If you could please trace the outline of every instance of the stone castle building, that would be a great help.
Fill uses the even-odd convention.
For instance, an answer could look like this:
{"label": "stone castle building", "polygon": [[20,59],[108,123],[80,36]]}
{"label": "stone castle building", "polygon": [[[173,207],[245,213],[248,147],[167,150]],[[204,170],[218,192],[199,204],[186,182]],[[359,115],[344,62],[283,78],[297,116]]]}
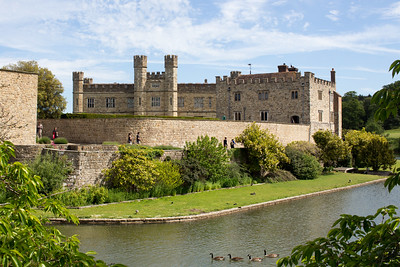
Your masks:
{"label": "stone castle building", "polygon": [[296,68],[284,64],[277,67],[279,72],[258,74],[242,74],[238,71],[232,71],[229,76],[216,76],[216,83],[178,83],[177,73],[178,59],[176,55],[165,55],[165,72],[147,72],[147,57],[136,55],[134,59],[134,83],[118,84],[95,84],[91,78],[85,78],[83,72],[73,72],[73,113],[82,113],[126,114],[156,116],[208,117],[234,121],[249,121],[286,124],[297,124],[310,125],[310,134],[320,129],[329,130],[341,136],[342,125],[341,102],[341,97],[336,91],[335,72],[332,68],[330,81],[317,78],[310,72],[305,72],[303,76]]}

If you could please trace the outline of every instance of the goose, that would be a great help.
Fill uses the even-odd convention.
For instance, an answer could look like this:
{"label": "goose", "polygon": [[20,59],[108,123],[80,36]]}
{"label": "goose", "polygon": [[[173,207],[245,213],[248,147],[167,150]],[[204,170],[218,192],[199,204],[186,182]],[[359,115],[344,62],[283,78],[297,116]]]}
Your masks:
{"label": "goose", "polygon": [[263,258],[255,257],[257,258],[252,258],[250,254],[247,255],[250,261],[256,262],[260,262],[264,259]]}
{"label": "goose", "polygon": [[231,254],[228,254],[229,257],[231,261],[240,261],[244,259],[241,257],[232,257]]}
{"label": "goose", "polygon": [[213,253],[210,253],[212,260],[221,261],[225,259],[223,256],[215,256],[214,258]]}
{"label": "goose", "polygon": [[266,250],[264,250],[264,257],[272,258],[276,258],[279,257],[279,254],[274,253],[270,254],[267,254]]}

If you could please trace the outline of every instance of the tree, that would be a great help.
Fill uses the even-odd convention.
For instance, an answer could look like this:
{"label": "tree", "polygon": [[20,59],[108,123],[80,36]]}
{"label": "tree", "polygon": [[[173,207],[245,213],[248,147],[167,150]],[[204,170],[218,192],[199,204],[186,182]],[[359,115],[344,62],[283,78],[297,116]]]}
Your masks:
{"label": "tree", "polygon": [[321,156],[321,160],[324,162],[324,166],[327,167],[338,166],[339,162],[344,161],[349,155],[350,151],[346,143],[338,136],[333,134],[328,130],[323,131],[321,130],[316,132],[312,136],[317,146],[322,152]]}
{"label": "tree", "polygon": [[[305,266],[400,266],[400,246],[399,246],[400,234],[399,223],[400,219],[396,214],[396,206],[389,206],[378,209],[375,215],[371,215],[363,217],[354,215],[343,215],[334,223],[333,228],[329,232],[326,238],[318,238],[303,245],[299,245],[293,249],[291,255],[280,259],[277,263],[278,266],[292,266],[301,264]],[[384,119],[388,118],[390,114],[396,113],[400,102],[399,94],[400,90],[393,91],[384,88],[374,94],[372,101],[379,106],[375,115],[377,119]],[[385,186],[390,192],[396,185],[400,185],[400,173],[398,168],[395,173],[388,178],[385,182]],[[390,67],[393,76],[400,72],[400,60],[396,60]]]}
{"label": "tree", "polygon": [[182,179],[184,180],[186,186],[189,186],[193,184],[197,181],[205,182],[208,181],[215,182],[224,179],[227,175],[230,158],[226,148],[215,137],[211,137],[205,136],[201,136],[197,138],[196,142],[187,142],[183,150],[183,155],[180,162]]}
{"label": "tree", "polygon": [[350,131],[345,135],[345,139],[351,150],[352,158],[352,165],[356,167],[372,167],[373,171],[378,171],[382,167],[385,169],[395,164],[395,158],[393,152],[389,147],[389,144],[386,138],[382,136],[373,133],[367,132],[364,129],[360,131],[354,130]]}
{"label": "tree", "polygon": [[259,125],[254,122],[246,128],[236,139],[239,142],[243,144],[248,151],[250,157],[250,161],[256,163],[251,166],[250,172],[256,171],[263,176],[278,169],[278,165],[284,163],[289,162],[289,160],[285,153],[285,150],[283,146],[278,140],[275,135],[271,134],[268,130],[262,130]]}
{"label": "tree", "polygon": [[53,75],[51,71],[46,68],[40,67],[36,61],[20,61],[15,64],[10,64],[3,67],[3,69],[36,73],[38,74],[38,103],[37,110],[38,118],[42,119],[47,118],[59,118],[66,107],[66,101],[62,94],[64,90],[62,85],[60,81]]}
{"label": "tree", "polygon": [[365,112],[364,107],[362,103],[358,98],[355,91],[350,91],[346,93],[345,93],[342,100],[342,110],[343,118],[342,116],[343,128],[346,129],[360,129],[364,126],[364,122]]}
{"label": "tree", "polygon": [[95,260],[91,255],[83,253],[79,251],[79,241],[76,236],[67,238],[60,233],[57,229],[43,225],[49,221],[35,216],[36,210],[40,208],[47,212],[52,212],[56,217],[61,216],[74,223],[78,224],[78,219],[70,215],[67,209],[54,200],[43,198],[37,191],[43,186],[39,176],[33,175],[29,168],[19,162],[9,163],[10,157],[15,157],[13,144],[7,141],[0,143],[0,190],[6,193],[7,198],[6,203],[0,206],[0,258],[1,266],[107,266],[104,262]]}

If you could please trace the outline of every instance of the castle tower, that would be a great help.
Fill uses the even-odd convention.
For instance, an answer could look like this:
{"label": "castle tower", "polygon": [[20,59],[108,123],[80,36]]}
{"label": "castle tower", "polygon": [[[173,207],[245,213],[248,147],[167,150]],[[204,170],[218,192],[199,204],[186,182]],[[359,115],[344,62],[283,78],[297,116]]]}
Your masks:
{"label": "castle tower", "polygon": [[177,77],[178,59],[177,55],[167,55],[164,57],[165,65],[165,87],[164,87],[166,91],[165,95],[166,95],[165,99],[166,115],[169,116],[178,116],[178,94]]}
{"label": "castle tower", "polygon": [[85,72],[73,72],[73,113],[82,113],[83,111],[84,104],[83,102],[84,100],[83,93],[84,73]]}
{"label": "castle tower", "polygon": [[145,92],[147,77],[147,56],[141,55],[135,55],[134,58],[134,114],[137,115],[146,115],[146,92]]}

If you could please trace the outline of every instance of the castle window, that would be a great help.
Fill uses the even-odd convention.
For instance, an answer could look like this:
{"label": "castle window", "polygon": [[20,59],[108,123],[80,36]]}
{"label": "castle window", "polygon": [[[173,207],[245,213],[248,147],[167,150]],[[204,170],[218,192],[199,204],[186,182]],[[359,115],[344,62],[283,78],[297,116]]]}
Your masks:
{"label": "castle window", "polygon": [[234,112],[234,120],[237,121],[241,121],[241,112]]}
{"label": "castle window", "polygon": [[160,97],[152,97],[152,99],[151,106],[154,107],[160,107],[160,102],[161,104]]}
{"label": "castle window", "polygon": [[267,100],[268,98],[268,92],[266,91],[262,91],[258,92],[258,99],[261,100]]}
{"label": "castle window", "polygon": [[88,98],[87,101],[87,107],[90,108],[94,108],[95,107],[95,103],[94,98]]}
{"label": "castle window", "polygon": [[322,122],[323,120],[323,111],[322,110],[318,110],[318,118],[319,122]]}
{"label": "castle window", "polygon": [[322,100],[322,93],[323,93],[320,89],[318,92],[318,100]]}
{"label": "castle window", "polygon": [[127,100],[127,108],[133,108],[134,106],[134,98],[132,97],[128,97]]}
{"label": "castle window", "polygon": [[172,98],[172,97],[170,97],[170,105],[172,105],[172,101],[173,103]]}
{"label": "castle window", "polygon": [[260,117],[261,121],[268,121],[268,112],[266,111],[260,111]]}
{"label": "castle window", "polygon": [[139,105],[141,105],[141,98],[139,98]]}
{"label": "castle window", "polygon": [[210,97],[208,98],[209,102],[208,100],[209,104],[209,108],[213,107],[212,106],[212,98]]}
{"label": "castle window", "polygon": [[240,92],[236,92],[234,96],[235,97],[235,101],[241,101],[241,96]]}
{"label": "castle window", "polygon": [[298,91],[296,90],[294,91],[292,91],[291,94],[291,98],[294,99],[298,99]]}
{"label": "castle window", "polygon": [[106,98],[106,108],[115,108],[115,98]]}
{"label": "castle window", "polygon": [[153,88],[159,88],[160,86],[160,84],[156,83],[152,83],[151,86]]}
{"label": "castle window", "polygon": [[194,100],[194,107],[197,108],[203,108],[204,106],[204,97],[195,97]]}
{"label": "castle window", "polygon": [[178,97],[178,107],[184,107],[184,97]]}
{"label": "castle window", "polygon": [[334,122],[335,120],[335,113],[334,112],[330,112],[330,122]]}
{"label": "castle window", "polygon": [[291,119],[291,123],[298,124],[299,124],[299,116],[292,116]]}

